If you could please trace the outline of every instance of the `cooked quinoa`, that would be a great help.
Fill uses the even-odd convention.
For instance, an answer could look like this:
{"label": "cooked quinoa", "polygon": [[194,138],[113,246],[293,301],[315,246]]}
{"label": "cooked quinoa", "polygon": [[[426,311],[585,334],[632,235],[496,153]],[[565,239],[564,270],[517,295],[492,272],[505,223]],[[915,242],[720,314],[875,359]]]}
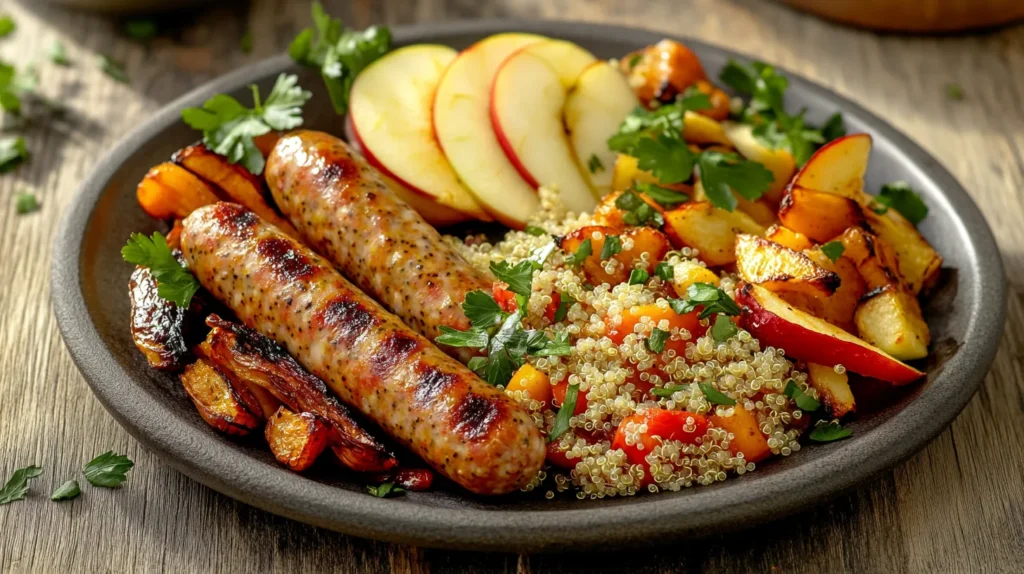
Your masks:
{"label": "cooked quinoa", "polygon": [[[552,466],[540,472],[525,490],[544,488],[549,499],[559,492],[574,490],[577,498],[632,495],[644,489],[655,492],[724,481],[732,471],[739,475],[754,470],[756,465],[729,450],[733,434],[712,424],[694,444],[664,439],[645,456],[650,470],[628,461],[624,450],[612,447],[612,437],[625,417],[656,408],[706,415],[731,416],[734,407],[711,404],[697,385],[706,382],[754,415],[773,455],[786,456],[801,449],[798,439],[806,426],[806,417],[783,392],[790,379],[805,393],[817,400],[819,394],[807,384],[807,375],[784,357],[783,350],[762,346],[744,329],[722,343],[716,343],[709,332],[697,339],[686,329],[671,328],[667,321],[640,320],[618,345],[607,334],[621,324],[623,310],[652,304],[668,310],[668,287],[654,274],[644,285],[588,285],[580,271],[566,264],[566,255],[557,249],[533,275],[532,294],[523,324],[550,334],[568,333],[573,352],[567,356],[527,357],[528,363],[546,375],[552,386],[564,381],[578,386],[581,401],[585,396],[586,410],[570,419],[570,428],[551,444],[576,466],[571,471]],[[553,190],[541,189],[542,209],[530,224],[547,232],[539,237],[522,231],[509,231],[503,240],[492,245],[481,238],[446,238],[475,266],[486,271],[490,263],[504,260],[515,264],[558,237],[591,223],[591,216],[564,213]],[[550,434],[558,409],[521,391],[506,391],[530,412],[539,427]],[[658,356],[645,343],[655,327],[670,333],[669,340],[685,343],[684,355],[666,347]],[[543,312],[559,294],[575,298],[563,320],[553,324]],[[674,266],[698,263],[696,250],[671,251],[664,261]],[[646,424],[628,422],[624,427],[627,445],[644,448],[638,437],[647,431]],[[652,388],[679,387],[669,397],[658,397],[638,391],[637,382]],[[719,286],[732,297],[736,278],[724,275]],[[602,264],[612,267],[620,262],[610,258]],[[632,247],[624,237],[623,250]]]}

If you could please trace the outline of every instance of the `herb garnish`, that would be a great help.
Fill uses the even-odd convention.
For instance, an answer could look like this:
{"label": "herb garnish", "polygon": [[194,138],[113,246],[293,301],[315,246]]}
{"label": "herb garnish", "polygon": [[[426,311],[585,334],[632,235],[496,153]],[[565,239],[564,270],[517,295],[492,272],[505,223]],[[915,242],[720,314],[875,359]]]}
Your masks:
{"label": "herb garnish", "polygon": [[655,327],[651,331],[650,335],[647,339],[647,345],[650,350],[655,353],[661,353],[664,349],[670,333]]}
{"label": "herb garnish", "polygon": [[253,46],[253,36],[251,30],[247,29],[240,38],[239,43],[239,47],[242,52],[247,54],[251,53]]}
{"label": "herb garnish", "polygon": [[62,66],[66,66],[70,65],[70,60],[68,57],[64,43],[59,40],[55,40],[50,46],[49,55],[50,60],[55,64]]}
{"label": "herb garnish", "polygon": [[200,286],[199,282],[191,272],[181,264],[168,247],[165,237],[160,232],[155,232],[151,238],[139,233],[133,233],[121,251],[123,259],[127,262],[149,268],[151,274],[158,284],[158,295],[162,298],[173,302],[182,307],[187,307]]}
{"label": "herb garnish", "polygon": [[649,278],[649,274],[646,270],[642,269],[633,269],[630,274],[628,284],[631,285],[644,284]]}
{"label": "herb garnish", "polygon": [[614,256],[622,251],[621,239],[620,236],[614,235],[606,235],[600,255],[600,260],[604,261]]}
{"label": "herb garnish", "polygon": [[775,179],[772,173],[760,163],[742,160],[737,154],[704,151],[698,159],[702,184],[709,201],[714,205],[728,211],[734,211],[737,205],[737,200],[732,191],[751,201],[758,199],[770,186]]}
{"label": "herb garnish", "polygon": [[820,402],[806,393],[791,379],[789,379],[784,390],[784,395],[792,399],[798,408],[804,411],[811,412],[818,410],[820,407]]}
{"label": "herb garnish", "polygon": [[127,480],[126,473],[135,465],[127,456],[115,454],[112,450],[99,455],[84,466],[83,473],[89,482],[94,486],[109,488],[114,488],[119,486]]}
{"label": "herb garnish", "polygon": [[664,225],[664,220],[662,215],[632,190],[625,190],[615,199],[615,206],[624,211],[622,218],[625,223],[631,225],[650,225],[654,227],[659,228]]}
{"label": "herb garnish", "polygon": [[9,35],[14,32],[17,26],[15,22],[12,17],[8,15],[3,15],[5,16],[0,17],[0,37],[5,37]]}
{"label": "herb garnish", "polygon": [[124,23],[124,29],[126,35],[135,40],[143,43],[147,42],[156,36],[158,32],[158,28],[156,22],[152,20],[131,20]]}
{"label": "herb garnish", "polygon": [[647,182],[634,182],[634,189],[643,194],[665,208],[671,208],[690,199],[688,194]]}
{"label": "herb garnish", "polygon": [[34,194],[25,192],[20,192],[15,195],[16,214],[23,215],[33,212],[39,209],[40,205],[38,199]]}
{"label": "herb garnish", "polygon": [[7,136],[5,137],[0,137],[0,173],[5,173],[12,170],[30,156],[26,146],[23,136]]}
{"label": "herb garnish", "polygon": [[668,385],[668,386],[650,389],[650,394],[663,398],[670,398],[676,392],[682,391],[686,389],[686,385]]}
{"label": "herb garnish", "polygon": [[726,406],[732,406],[736,405],[736,401],[716,389],[710,384],[710,383],[702,382],[697,384],[709,403]]}
{"label": "herb garnish", "polygon": [[821,250],[834,264],[843,254],[845,249],[844,244],[839,241],[829,241],[821,246]]}
{"label": "herb garnish", "polygon": [[275,130],[290,130],[302,124],[302,107],[312,94],[298,86],[296,75],[280,74],[265,101],[261,102],[258,86],[250,84],[254,105],[253,109],[246,108],[234,98],[225,94],[218,94],[207,100],[201,108],[187,108],[182,111],[182,119],[190,126],[203,132],[203,143],[216,153],[226,157],[230,163],[241,162],[252,174],[261,175],[265,165],[264,157],[254,143],[253,138]]}
{"label": "herb garnish", "polygon": [[130,83],[129,77],[122,64],[109,56],[101,54],[99,58],[99,65],[101,70],[108,76],[116,81],[126,84]]}
{"label": "herb garnish", "polygon": [[336,113],[342,115],[347,111],[351,87],[357,75],[372,62],[387,53],[391,46],[391,35],[388,28],[372,26],[360,32],[343,27],[341,20],[333,18],[325,12],[318,1],[313,1],[311,9],[313,27],[304,29],[293,39],[287,51],[294,61],[305,66],[319,69],[326,86]]}
{"label": "herb garnish", "polygon": [[51,500],[56,501],[60,501],[73,499],[79,496],[81,492],[79,483],[75,480],[68,480],[56,489],[51,495]]}
{"label": "herb garnish", "polygon": [[692,312],[699,306],[704,306],[697,318],[704,319],[716,313],[720,313],[730,316],[740,315],[740,309],[733,299],[721,289],[712,284],[698,282],[690,285],[687,290],[685,299],[669,299],[670,306],[678,314],[684,314]]}
{"label": "herb garnish", "polygon": [[965,96],[963,89],[961,85],[957,83],[947,83],[944,88],[946,97],[951,100],[958,101],[963,100]]}
{"label": "herb garnish", "polygon": [[655,270],[655,274],[664,281],[671,281],[674,277],[674,266],[671,265],[665,262],[661,262],[656,265]]}
{"label": "herb garnish", "polygon": [[712,338],[716,343],[720,343],[724,342],[737,334],[738,329],[735,323],[724,314],[720,313],[717,316],[711,330]]}
{"label": "herb garnish", "polygon": [[42,467],[31,465],[17,470],[0,490],[0,505],[6,504],[23,499],[29,488],[28,484],[30,479],[37,477],[42,473]]}
{"label": "herb garnish", "polygon": [[582,264],[592,253],[592,242],[589,237],[581,242],[576,251],[572,254],[567,255],[566,260],[570,266],[577,266]]}
{"label": "herb garnish", "polygon": [[587,165],[588,169],[592,174],[600,171],[604,171],[605,168],[599,157],[595,154],[592,154],[589,159]]}
{"label": "herb garnish", "polygon": [[928,208],[919,195],[904,181],[894,181],[883,186],[879,194],[874,200],[872,208],[876,213],[883,214],[891,208],[896,210],[915,226],[927,216]]}
{"label": "herb garnish", "polygon": [[27,67],[24,73],[20,72],[13,66],[0,60],[0,105],[6,113],[21,114],[21,98],[23,94],[33,91],[38,80],[37,71],[31,66]]}
{"label": "herb garnish", "polygon": [[557,413],[556,418],[548,437],[548,442],[552,442],[569,429],[569,422],[574,414],[578,399],[579,385],[567,385],[564,400]]}
{"label": "herb garnish", "polygon": [[826,424],[820,424],[813,429],[809,434],[809,438],[817,442],[830,442],[843,439],[852,435],[852,430],[844,427],[837,421],[832,421]]}
{"label": "herb garnish", "polygon": [[571,306],[577,302],[572,296],[566,293],[560,293],[560,302],[553,316],[553,322],[558,323],[565,319]]}
{"label": "herb garnish", "polygon": [[379,485],[368,485],[367,488],[368,492],[372,495],[379,498],[385,498],[397,494],[405,492],[405,489],[396,485],[392,482],[385,482]]}
{"label": "herb garnish", "polygon": [[542,236],[547,233],[544,229],[538,226],[532,225],[527,225],[524,230],[527,234],[534,236]]}

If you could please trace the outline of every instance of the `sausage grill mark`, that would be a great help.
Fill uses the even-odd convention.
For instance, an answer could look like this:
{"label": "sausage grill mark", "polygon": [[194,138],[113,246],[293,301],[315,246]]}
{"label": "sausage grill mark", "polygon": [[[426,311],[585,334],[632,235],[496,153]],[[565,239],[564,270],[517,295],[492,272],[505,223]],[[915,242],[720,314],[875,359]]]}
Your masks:
{"label": "sausage grill mark", "polygon": [[259,220],[256,214],[241,206],[236,204],[222,202],[215,205],[215,209],[213,216],[216,221],[233,236],[239,238],[247,238],[251,236],[253,228]]}
{"label": "sausage grill mark", "polygon": [[280,278],[287,281],[300,280],[309,280],[314,274],[317,269],[308,258],[292,249],[291,243],[281,238],[268,238],[260,241],[257,245],[257,253],[266,260],[272,272]]}
{"label": "sausage grill mark", "polygon": [[445,372],[433,366],[429,366],[422,370],[414,395],[414,400],[418,405],[425,406],[432,402],[444,393],[446,389],[453,385],[458,379],[457,375]]}
{"label": "sausage grill mark", "polygon": [[379,377],[387,376],[399,365],[406,361],[408,356],[420,349],[421,345],[415,338],[402,333],[391,333],[374,352],[370,359],[372,373]]}
{"label": "sausage grill mark", "polygon": [[488,436],[491,425],[496,423],[501,416],[503,408],[490,398],[468,393],[454,410],[452,422],[454,430],[470,441]]}
{"label": "sausage grill mark", "polygon": [[328,302],[317,312],[314,318],[314,324],[318,329],[333,330],[337,339],[348,345],[353,344],[358,338],[381,321],[376,317],[361,304],[345,296],[339,296]]}

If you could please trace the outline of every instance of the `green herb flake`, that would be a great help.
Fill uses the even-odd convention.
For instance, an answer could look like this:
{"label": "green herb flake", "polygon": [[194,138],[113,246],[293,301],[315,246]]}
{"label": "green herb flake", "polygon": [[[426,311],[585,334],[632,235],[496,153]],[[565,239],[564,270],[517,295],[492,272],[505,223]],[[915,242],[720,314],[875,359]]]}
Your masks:
{"label": "green herb flake", "polygon": [[592,154],[589,159],[587,166],[590,173],[596,173],[599,171],[604,171],[605,168],[599,157],[595,154]]}
{"label": "green herb flake", "polygon": [[737,155],[706,151],[701,153],[698,163],[700,170],[701,181],[709,201],[716,207],[730,211],[735,211],[737,204],[737,200],[732,191],[751,201],[759,199],[770,187],[774,179],[773,173],[759,163],[740,159]]}
{"label": "green herb flake", "polygon": [[13,33],[16,29],[16,23],[10,15],[4,15],[0,17],[0,37],[5,37]]}
{"label": "green herb flake", "polygon": [[557,333],[553,339],[549,339],[540,332],[536,332],[540,341],[539,345],[535,346],[532,342],[528,351],[530,355],[538,357],[555,356],[570,356],[572,348],[568,337],[568,333],[564,332]]}
{"label": "green herb flake", "polygon": [[961,85],[957,83],[947,83],[944,87],[946,98],[955,101],[961,101],[965,99],[965,94]]}
{"label": "green herb flake", "polygon": [[149,268],[151,274],[158,284],[158,295],[162,298],[173,302],[181,307],[188,307],[192,297],[199,289],[201,285],[192,273],[178,261],[167,245],[165,237],[160,232],[155,232],[151,238],[139,233],[133,233],[121,251],[123,259],[130,263]]}
{"label": "green herb flake", "polygon": [[809,434],[810,439],[817,442],[830,442],[847,438],[853,434],[852,430],[844,427],[837,421],[832,421],[826,424],[820,424],[813,429]]}
{"label": "green herb flake", "polygon": [[65,45],[61,40],[56,40],[50,45],[49,54],[50,61],[61,66],[69,66],[71,62],[67,54]]}
{"label": "green herb flake", "polygon": [[663,387],[650,389],[650,393],[654,396],[664,398],[671,398],[674,393],[686,390],[686,385],[671,385]]}
{"label": "green herb flake", "polygon": [[489,328],[504,319],[505,313],[491,295],[481,290],[468,292],[462,305],[462,309],[473,327]]}
{"label": "green herb flake", "polygon": [[664,349],[667,341],[670,335],[670,333],[655,327],[652,329],[651,333],[647,339],[647,345],[650,350],[655,353],[661,353]]}
{"label": "green herb flake", "polygon": [[560,302],[553,316],[553,323],[559,323],[565,319],[571,306],[577,302],[572,296],[566,293],[560,293]]}
{"label": "green herb flake", "polygon": [[641,61],[643,57],[643,53],[637,53],[632,55],[628,62],[628,68],[633,69]]}
{"label": "green herb flake", "polygon": [[125,34],[134,40],[141,42],[147,42],[157,36],[158,32],[158,27],[155,21],[151,20],[131,20],[124,23],[123,29]]}
{"label": "green herb flake", "polygon": [[434,339],[439,344],[454,347],[486,348],[489,341],[489,337],[487,331],[479,327],[475,327],[462,331],[457,330],[446,326],[440,326],[439,329],[442,333]]}
{"label": "green herb flake", "polygon": [[130,84],[130,79],[121,63],[111,58],[110,56],[101,54],[99,58],[99,65],[101,70],[109,77],[120,83],[126,84]]}
{"label": "green herb flake", "polygon": [[233,97],[223,94],[216,95],[207,100],[201,108],[187,108],[181,111],[183,121],[195,129],[202,131],[204,144],[216,153],[227,158],[230,163],[240,163],[255,175],[261,174],[265,165],[264,158],[252,139],[274,130],[289,130],[302,125],[302,106],[311,98],[311,93],[301,88],[295,75],[280,74],[264,103],[260,101],[259,89],[255,84],[250,85],[254,104],[252,109],[246,108]]}
{"label": "green herb flake", "polygon": [[568,264],[572,266],[577,266],[582,264],[586,259],[588,257],[592,255],[592,242],[589,237],[581,242],[577,250],[566,258]]}
{"label": "green herb flake", "polygon": [[532,279],[534,267],[531,261],[525,260],[513,265],[506,261],[494,262],[490,262],[490,270],[498,280],[508,284],[508,289],[514,293],[526,296],[530,296],[532,289]]}
{"label": "green herb flake", "polygon": [[845,249],[844,244],[839,241],[831,241],[821,246],[821,250],[834,264],[843,254]]}
{"label": "green herb flake", "polygon": [[649,278],[649,274],[646,270],[640,269],[633,269],[630,274],[628,282],[629,285],[641,285],[645,283]]}
{"label": "green herb flake", "polygon": [[894,209],[916,226],[927,216],[929,210],[919,195],[904,181],[896,181],[884,185],[879,194],[875,199],[875,203],[883,206],[886,210],[875,212],[884,213],[890,208]]}
{"label": "green herb flake", "polygon": [[600,259],[603,261],[608,259],[617,254],[621,253],[622,249],[621,240],[620,236],[614,235],[606,235],[600,255]]}
{"label": "green herb flake", "polygon": [[615,203],[616,207],[624,211],[623,217],[623,221],[630,225],[651,225],[659,229],[664,223],[663,217],[653,208],[631,189],[623,192],[616,198]]}
{"label": "green herb flake", "polygon": [[28,214],[37,210],[41,207],[37,198],[34,194],[25,192],[20,192],[15,194],[16,213],[20,215]]}
{"label": "green herb flake", "polygon": [[822,136],[826,143],[842,137],[846,135],[846,131],[843,117],[841,112],[836,112],[829,117],[821,129]]}
{"label": "green herb flake", "polygon": [[666,282],[671,281],[674,277],[674,266],[665,262],[661,262],[656,265],[655,269],[655,273],[661,280]]}
{"label": "green herb flake", "polygon": [[115,454],[112,450],[98,456],[85,465],[83,473],[92,486],[108,488],[116,488],[127,480],[126,474],[135,465],[127,456]]}
{"label": "green herb flake", "polygon": [[51,495],[51,500],[56,501],[70,500],[78,497],[81,492],[79,483],[75,480],[68,480],[56,489]]}
{"label": "green herb flake", "polygon": [[534,236],[542,236],[548,233],[542,228],[538,226],[532,225],[527,225],[524,230],[528,234]]}
{"label": "green herb flake", "polygon": [[23,162],[28,159],[29,155],[24,138],[21,136],[6,136],[0,138],[0,173],[5,173],[11,171]]}
{"label": "green herb flake", "polygon": [[247,29],[240,38],[239,43],[239,48],[243,53],[248,54],[252,52],[253,44],[253,35],[251,31]]}
{"label": "green herb flake", "polygon": [[716,318],[711,330],[713,340],[717,343],[722,343],[733,337],[738,333],[738,329],[733,321],[723,314],[719,314]]}
{"label": "green herb flake", "polygon": [[669,299],[670,307],[678,314],[690,313],[700,307],[704,307],[698,316],[701,320],[714,314],[719,313],[730,316],[740,315],[740,309],[733,299],[721,289],[712,284],[698,282],[690,285],[687,290],[685,299]]}
{"label": "green herb flake", "polygon": [[16,470],[0,491],[0,505],[8,504],[15,501],[23,499],[29,490],[29,481],[42,473],[42,467],[31,465],[26,467]]}
{"label": "green herb flake", "polygon": [[467,363],[467,367],[483,378],[486,374],[486,366],[488,361],[486,357],[475,356],[471,358]]}
{"label": "green herb flake", "polygon": [[732,406],[736,405],[736,401],[714,388],[710,383],[702,382],[697,385],[709,403],[719,405],[728,406]]}
{"label": "green herb flake", "polygon": [[579,389],[579,385],[568,385],[565,394],[564,400],[557,413],[556,418],[548,437],[548,442],[553,442],[569,429],[569,422],[575,411],[578,398]]}
{"label": "green herb flake", "polygon": [[670,209],[679,204],[689,201],[690,197],[688,194],[647,182],[635,182],[634,187],[638,192],[642,193],[663,207]]}
{"label": "green herb flake", "polygon": [[384,498],[396,495],[405,492],[405,489],[395,485],[394,482],[385,482],[379,485],[369,485],[366,487],[369,493],[374,496],[380,498]]}
{"label": "green herb flake", "polygon": [[792,399],[798,408],[807,412],[814,412],[820,408],[820,402],[806,393],[791,379],[789,379],[784,390],[784,395]]}
{"label": "green herb flake", "polygon": [[652,173],[661,183],[668,184],[682,183],[691,179],[696,156],[690,150],[686,142],[680,137],[671,137],[663,134],[659,134],[654,137],[644,137],[639,140],[630,154],[637,158],[639,168]]}

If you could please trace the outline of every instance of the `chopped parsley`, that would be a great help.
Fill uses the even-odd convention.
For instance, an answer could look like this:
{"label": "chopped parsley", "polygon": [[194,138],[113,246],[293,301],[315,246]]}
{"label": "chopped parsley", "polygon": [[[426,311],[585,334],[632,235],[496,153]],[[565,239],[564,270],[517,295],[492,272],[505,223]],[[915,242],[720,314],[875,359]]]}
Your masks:
{"label": "chopped parsley", "polygon": [[508,290],[520,295],[529,296],[532,291],[532,276],[535,268],[532,262],[528,260],[523,260],[513,266],[506,261],[494,262],[490,262],[490,270],[498,280],[508,284]]}
{"label": "chopped parsley", "polygon": [[568,385],[566,389],[564,400],[558,411],[553,425],[548,437],[548,442],[553,442],[565,432],[569,427],[569,422],[574,414],[578,399],[579,385]]}
{"label": "chopped parsley", "polygon": [[666,262],[661,262],[656,265],[655,270],[655,274],[661,279],[666,282],[672,280],[674,277],[674,267]]}
{"label": "chopped parsley", "polygon": [[181,264],[168,247],[165,237],[160,232],[155,232],[151,238],[139,233],[133,233],[121,251],[123,259],[130,263],[149,268],[151,274],[158,284],[158,295],[162,298],[173,302],[182,307],[188,307],[192,297],[200,287],[199,282],[191,272]]}
{"label": "chopped parsley", "polygon": [[636,157],[635,149],[639,142],[659,134],[675,138],[682,133],[685,112],[712,108],[709,96],[693,90],[687,90],[683,97],[677,99],[674,103],[661,106],[651,111],[641,106],[634,109],[625,119],[616,133],[607,141],[610,150]]}
{"label": "chopped parsley", "polygon": [[592,154],[589,159],[587,166],[591,174],[596,173],[599,171],[604,171],[605,168],[599,157],[595,154]]}
{"label": "chopped parsley", "polygon": [[649,274],[646,270],[642,269],[633,269],[630,274],[628,282],[629,286],[630,285],[644,284],[649,278]]}
{"label": "chopped parsley", "polygon": [[253,46],[253,36],[251,30],[247,29],[240,38],[239,43],[239,47],[242,52],[247,54],[251,53]]}
{"label": "chopped parsley", "polygon": [[478,327],[488,328],[496,324],[502,320],[504,313],[502,309],[492,296],[481,290],[478,290],[467,293],[462,307],[467,317],[473,326]]}
{"label": "chopped parsley", "polygon": [[738,155],[709,151],[705,151],[700,156],[698,163],[700,170],[701,183],[710,202],[717,207],[731,211],[735,210],[737,202],[732,190],[751,202],[758,199],[771,185],[774,180],[773,174],[760,163],[742,160]]}
{"label": "chopped parsley", "polygon": [[581,265],[592,253],[592,242],[589,237],[581,242],[577,249],[574,253],[567,256],[566,260],[569,265],[574,266]]}
{"label": "chopped parsley", "polygon": [[98,456],[85,465],[83,473],[89,482],[94,486],[109,488],[116,488],[127,480],[126,474],[135,465],[127,456],[115,454],[112,450]]}
{"label": "chopped parsley", "polygon": [[534,236],[542,236],[547,233],[544,229],[538,226],[531,225],[527,225],[524,230],[527,234]]}
{"label": "chopped parsley", "polygon": [[621,253],[622,249],[621,239],[620,236],[614,235],[606,235],[600,255],[600,259],[603,261],[608,259],[617,254]]}
{"label": "chopped parsley", "polygon": [[684,314],[692,312],[698,307],[704,307],[698,316],[701,320],[714,314],[719,313],[730,316],[740,315],[740,309],[733,299],[721,289],[711,284],[698,282],[690,285],[687,290],[685,299],[669,299],[670,306],[678,314]]}
{"label": "chopped parsley", "polygon": [[572,296],[566,293],[560,293],[560,302],[553,316],[553,322],[557,323],[563,321],[572,305],[578,302]]}
{"label": "chopped parsley", "polygon": [[130,79],[127,73],[124,69],[123,64],[115,60],[110,56],[101,54],[99,58],[99,65],[101,70],[109,77],[120,83],[126,84],[130,84]]}
{"label": "chopped parsley", "polygon": [[20,215],[28,214],[37,210],[41,207],[37,198],[34,194],[25,192],[18,192],[15,196],[16,213]]}
{"label": "chopped parsley", "polygon": [[0,138],[0,173],[5,173],[12,170],[29,157],[29,153],[26,146],[23,136],[6,136]]}
{"label": "chopped parsley", "polygon": [[829,241],[821,246],[821,250],[834,264],[843,254],[845,249],[844,244],[839,241]]}
{"label": "chopped parsley", "polygon": [[30,65],[24,72],[20,72],[12,65],[0,61],[0,106],[6,112],[19,115],[21,111],[21,98],[25,93],[33,91],[38,80],[38,72]]}
{"label": "chopped parsley", "polygon": [[670,398],[674,393],[686,390],[687,385],[668,385],[668,386],[650,389],[650,394],[659,397],[666,398]]}
{"label": "chopped parsley", "polygon": [[717,343],[721,343],[726,341],[737,334],[738,329],[734,322],[728,318],[725,314],[719,313],[711,329],[712,339]]}
{"label": "chopped parsley", "polygon": [[344,28],[341,20],[333,18],[325,12],[319,1],[314,1],[311,8],[313,27],[304,29],[293,39],[287,51],[295,62],[319,70],[327,88],[333,106],[337,114],[342,115],[347,111],[351,87],[357,75],[368,65],[388,52],[391,46],[391,34],[387,27],[372,26],[362,31]]}
{"label": "chopped parsley", "polygon": [[477,327],[462,331],[446,326],[439,326],[441,334],[437,336],[435,340],[437,343],[453,347],[483,348],[487,346],[489,338],[485,329]]}
{"label": "chopped parsley", "polygon": [[634,189],[648,197],[660,205],[666,208],[671,208],[679,204],[689,201],[690,197],[688,194],[647,182],[634,182]]}
{"label": "chopped parsley", "polygon": [[0,37],[5,37],[9,35],[15,31],[16,27],[16,23],[10,15],[4,15],[0,17]]}
{"label": "chopped parsley", "polygon": [[71,63],[66,50],[64,43],[59,40],[55,40],[50,46],[49,55],[50,60],[55,64],[62,66],[67,66]]}
{"label": "chopped parsley", "polygon": [[647,345],[650,350],[655,353],[661,353],[664,349],[670,333],[655,327],[652,330],[650,335],[647,339]]}
{"label": "chopped parsley", "polygon": [[633,225],[649,225],[659,228],[664,225],[664,220],[662,215],[632,190],[625,190],[615,199],[615,206],[624,211],[623,220],[626,224]]}
{"label": "chopped parsley", "polygon": [[635,67],[639,63],[643,57],[643,53],[636,53],[629,59],[628,63],[628,67],[631,69]]}
{"label": "chopped parsley", "polygon": [[791,379],[789,379],[784,390],[784,395],[792,399],[798,408],[804,411],[811,412],[818,410],[820,407],[820,402],[806,393]]}
{"label": "chopped parsley", "polygon": [[79,483],[75,480],[68,480],[56,489],[51,495],[51,500],[56,501],[70,500],[78,497],[81,492]]}
{"label": "chopped parsley", "polygon": [[26,467],[16,470],[4,486],[0,490],[0,505],[7,504],[18,500],[22,500],[29,489],[29,481],[34,478],[38,477],[42,472],[42,467],[31,465]]}
{"label": "chopped parsley", "polygon": [[957,101],[965,100],[965,94],[961,85],[957,83],[947,83],[944,88],[947,99]]}
{"label": "chopped parsley", "polygon": [[258,86],[250,85],[253,96],[253,109],[246,108],[234,98],[225,94],[218,94],[207,100],[201,108],[187,108],[182,111],[182,117],[186,124],[203,132],[203,143],[214,152],[227,158],[230,163],[240,163],[255,175],[261,174],[265,165],[264,157],[254,143],[253,138],[275,130],[290,130],[302,124],[302,107],[312,94],[298,86],[296,75],[280,74],[265,101],[261,102]]}
{"label": "chopped parsley", "polygon": [[915,226],[927,216],[928,208],[919,195],[904,181],[896,181],[884,185],[874,201],[873,208],[876,213],[883,214],[891,208],[896,210]]}
{"label": "chopped parsley", "polygon": [[853,434],[852,430],[842,426],[839,422],[834,420],[826,424],[819,424],[809,434],[810,439],[817,442],[830,442],[847,438]]}
{"label": "chopped parsley", "polygon": [[708,402],[712,404],[727,406],[732,406],[736,405],[736,401],[714,388],[710,383],[703,382],[698,384],[698,387],[704,395]]}
{"label": "chopped parsley", "polygon": [[366,487],[369,493],[374,496],[380,498],[384,498],[405,492],[405,489],[399,486],[396,486],[394,482],[385,482],[379,485],[369,485]]}

